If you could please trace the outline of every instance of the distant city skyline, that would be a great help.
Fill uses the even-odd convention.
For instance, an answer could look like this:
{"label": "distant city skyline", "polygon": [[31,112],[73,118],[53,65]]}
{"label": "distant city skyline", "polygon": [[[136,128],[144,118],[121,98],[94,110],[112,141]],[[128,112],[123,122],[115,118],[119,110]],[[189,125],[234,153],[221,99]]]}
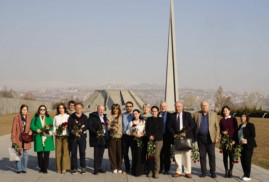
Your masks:
{"label": "distant city skyline", "polygon": [[[105,83],[147,82],[165,84],[170,0],[125,1],[121,0],[113,1],[109,0],[69,1],[12,1],[2,0],[0,6],[0,89],[5,86],[9,88],[30,90],[35,89],[84,85],[88,86]],[[248,0],[242,0],[234,1],[230,0],[222,1],[207,0],[201,1],[190,0],[186,1],[174,0],[175,10],[175,25],[177,49],[179,88],[212,89],[216,90],[221,85],[225,90],[258,91],[269,94],[268,74],[269,60],[268,50],[269,42],[269,24],[267,23],[269,15],[269,1],[265,0],[256,1]]]}

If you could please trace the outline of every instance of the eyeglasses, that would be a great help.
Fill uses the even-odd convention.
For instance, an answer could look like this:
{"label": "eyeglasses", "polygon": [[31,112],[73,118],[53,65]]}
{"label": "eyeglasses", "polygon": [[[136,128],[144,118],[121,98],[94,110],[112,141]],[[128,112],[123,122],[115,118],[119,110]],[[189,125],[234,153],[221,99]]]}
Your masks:
{"label": "eyeglasses", "polygon": [[40,111],[46,111],[46,109],[40,109]]}
{"label": "eyeglasses", "polygon": [[134,107],[132,106],[125,106],[128,107]]}

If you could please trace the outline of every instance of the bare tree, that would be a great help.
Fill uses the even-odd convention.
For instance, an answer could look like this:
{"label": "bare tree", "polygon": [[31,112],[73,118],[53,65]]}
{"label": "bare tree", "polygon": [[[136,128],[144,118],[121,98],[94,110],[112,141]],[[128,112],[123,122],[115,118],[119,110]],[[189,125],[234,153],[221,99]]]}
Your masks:
{"label": "bare tree", "polygon": [[265,104],[265,96],[257,91],[252,91],[254,92],[249,93],[247,97],[245,98],[244,102],[244,106],[249,108],[254,109],[263,108]]}
{"label": "bare tree", "polygon": [[22,99],[29,100],[36,100],[36,96],[31,92],[27,91],[29,92],[26,92],[22,98]]}
{"label": "bare tree", "polygon": [[10,90],[6,90],[0,91],[0,95],[3,97],[8,98],[13,98],[17,95],[15,91],[11,89]]}
{"label": "bare tree", "polygon": [[216,92],[215,97],[216,101],[215,102],[215,109],[216,111],[220,111],[221,110],[223,106],[228,105],[230,107],[234,107],[234,105],[232,101],[232,99],[229,95],[228,97],[223,95],[223,88],[220,86]]}

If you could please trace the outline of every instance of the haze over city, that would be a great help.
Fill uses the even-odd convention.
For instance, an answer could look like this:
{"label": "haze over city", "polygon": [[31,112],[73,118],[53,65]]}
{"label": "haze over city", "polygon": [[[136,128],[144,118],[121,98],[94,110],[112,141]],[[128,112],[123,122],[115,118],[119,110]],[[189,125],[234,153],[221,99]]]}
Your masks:
{"label": "haze over city", "polygon": [[[144,82],[164,84],[165,82],[168,36],[169,10],[170,4],[169,0],[126,1],[122,0],[113,1],[109,0],[87,1],[12,1],[2,0],[0,4],[0,88],[5,86],[9,88],[26,90],[70,86],[89,86],[110,83]],[[269,2],[265,0],[256,1],[248,0],[242,0],[234,1],[230,0],[222,1],[207,0],[203,1],[187,0],[189,1],[175,0],[175,23],[177,51],[179,88],[187,87],[198,89],[216,89],[221,85],[225,90],[242,91],[251,91],[256,90],[269,94],[268,75],[268,57],[269,33],[268,16]]]}

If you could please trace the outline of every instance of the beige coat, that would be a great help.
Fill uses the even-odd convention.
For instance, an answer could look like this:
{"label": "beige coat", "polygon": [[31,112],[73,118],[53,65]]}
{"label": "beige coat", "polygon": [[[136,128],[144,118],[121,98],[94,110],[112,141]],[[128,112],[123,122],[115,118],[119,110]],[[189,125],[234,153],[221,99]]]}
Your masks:
{"label": "beige coat", "polygon": [[[220,137],[220,133],[219,120],[216,113],[214,112],[209,111],[208,115],[209,125],[209,131],[211,139],[212,142],[215,143],[215,140],[218,139],[219,141]],[[201,119],[202,115],[202,112],[200,111],[193,114],[193,119],[195,122],[196,127],[195,132],[195,137],[196,139],[200,126]]]}
{"label": "beige coat", "polygon": [[[14,117],[11,133],[11,139],[12,143],[15,143],[19,145],[19,146],[21,150],[22,144],[21,134],[23,130],[23,126],[20,113]],[[33,119],[27,113],[26,120],[26,126],[25,131],[27,134],[30,130],[31,119]],[[31,148],[31,142],[29,143],[24,143],[24,149],[28,150],[29,149]]]}
{"label": "beige coat", "polygon": [[[122,120],[122,115],[120,115],[118,119],[118,123],[117,125],[118,129],[117,130],[117,134],[113,137],[118,138],[122,138],[122,134],[123,130],[122,125],[123,121]],[[107,121],[109,122],[108,128],[110,131],[110,136],[113,136],[113,132],[111,132],[110,128],[111,122],[116,118],[112,115],[108,115],[107,117]]]}

